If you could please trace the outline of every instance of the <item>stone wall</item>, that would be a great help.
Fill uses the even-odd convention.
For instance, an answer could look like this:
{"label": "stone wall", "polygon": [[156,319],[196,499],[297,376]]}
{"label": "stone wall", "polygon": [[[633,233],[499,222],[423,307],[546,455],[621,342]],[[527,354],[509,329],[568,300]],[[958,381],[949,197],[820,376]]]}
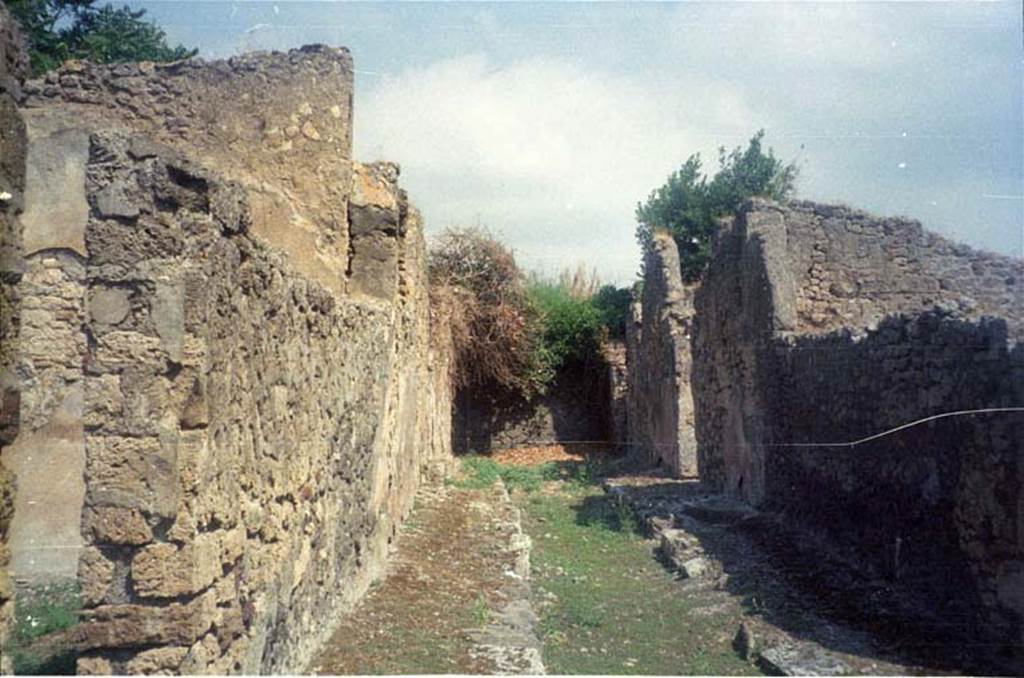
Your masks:
{"label": "stone wall", "polygon": [[590,443],[610,441],[612,433],[606,395],[609,391],[607,366],[601,365],[589,369],[575,368],[561,370],[546,394],[526,400],[516,394],[495,389],[463,389],[456,396],[453,426],[453,445],[456,453],[484,454],[500,450],[541,445]]}
{"label": "stone wall", "polygon": [[629,430],[628,425],[628,399],[629,387],[628,382],[627,349],[625,341],[611,340],[602,345],[602,356],[607,366],[607,390],[608,440],[622,453],[628,453]]}
{"label": "stone wall", "polygon": [[945,417],[852,446],[826,444],[856,441],[925,417],[959,410],[1024,406],[1024,262],[953,244],[904,219],[882,219],[842,207],[801,202],[779,205],[754,199],[717,233],[711,264],[696,295],[693,384],[702,481],[787,516],[874,576],[925,602],[926,616],[960,635],[960,642],[1002,645],[1003,649],[1024,647],[1024,412]]}
{"label": "stone wall", "polygon": [[[82,631],[85,646],[95,648],[80,660],[80,671],[295,672],[382,570],[390,540],[409,509],[423,469],[445,460],[447,449],[431,447],[434,400],[443,398],[431,373],[423,240],[416,212],[399,206],[394,184],[383,184],[393,203],[399,261],[392,300],[347,300],[295,272],[289,261],[248,233],[249,215],[244,192],[191,162],[136,138],[96,133],[91,140],[88,188],[90,196],[121,195],[116,209],[93,201],[86,236],[88,251],[89,349],[86,360],[86,500],[82,521],[87,547],[81,558],[80,580],[86,605]],[[373,177],[377,167],[359,172]]]}
{"label": "stone wall", "polygon": [[9,653],[4,651],[8,644],[8,633],[13,615],[12,589],[8,574],[10,554],[8,541],[15,500],[15,479],[9,468],[9,446],[18,435],[20,390],[16,372],[20,318],[20,305],[17,290],[22,272],[20,215],[23,204],[26,144],[25,127],[17,108],[21,95],[21,88],[28,66],[23,41],[5,6],[0,5],[0,674],[11,670]]}
{"label": "stone wall", "polygon": [[693,320],[693,287],[682,283],[677,249],[670,235],[659,233],[654,236],[652,249],[645,257],[642,297],[631,306],[632,317],[627,324],[627,351],[629,394],[627,406],[628,436],[632,453],[642,456],[655,465],[662,466],[677,476],[694,476],[697,472],[697,451],[693,405],[690,385],[692,324]]}
{"label": "stone wall", "polygon": [[351,59],[346,51],[316,47],[210,63],[134,64],[103,67],[74,63],[26,87],[27,152],[23,250],[18,256],[24,349],[17,356],[20,429],[12,448],[23,482],[15,515],[16,569],[79,577],[84,607],[77,635],[80,673],[298,672],[343,615],[382,572],[388,549],[421,481],[447,474],[451,461],[450,339],[430,321],[421,218],[397,185],[398,167],[388,163],[365,165],[351,161]]}
{"label": "stone wall", "polygon": [[289,254],[297,270],[328,288],[344,293],[349,275],[349,247],[348,203],[352,189],[352,59],[347,49],[313,45],[283,53],[253,53],[213,62],[196,59],[166,64],[140,63],[101,65],[73,61],[25,86],[25,113],[30,125],[60,130],[116,127],[136,132],[180,151],[241,184],[248,192],[253,232]]}

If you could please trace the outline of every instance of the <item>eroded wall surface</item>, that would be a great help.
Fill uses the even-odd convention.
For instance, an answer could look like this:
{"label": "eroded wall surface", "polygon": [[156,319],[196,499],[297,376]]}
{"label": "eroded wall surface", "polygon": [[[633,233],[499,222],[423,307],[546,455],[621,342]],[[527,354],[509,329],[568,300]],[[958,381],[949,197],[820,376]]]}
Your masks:
{"label": "eroded wall surface", "polygon": [[[16,555],[27,569],[40,536],[80,551],[46,567],[76,570],[85,606],[77,633],[80,673],[297,672],[376,577],[421,481],[445,475],[451,462],[450,340],[430,322],[424,242],[420,217],[397,184],[398,166],[351,161],[351,60],[346,50],[313,47],[209,63],[93,65],[74,63],[26,87],[27,180],[21,277],[22,333],[32,341],[18,356],[21,429],[13,446],[29,490],[17,496],[48,509],[15,513],[24,546]],[[58,468],[74,481],[63,491],[53,479]]]}
{"label": "eroded wall surface", "polygon": [[628,401],[627,406],[628,437],[631,452],[667,469],[676,476],[695,476],[697,472],[697,448],[690,374],[692,362],[691,343],[693,316],[693,286],[684,284],[681,277],[678,251],[671,237],[659,232],[653,239],[653,245],[644,262],[644,282],[641,298],[631,306],[632,317],[627,324]]}
{"label": "eroded wall surface", "polygon": [[9,467],[9,446],[18,435],[20,419],[20,387],[16,372],[19,346],[20,306],[18,287],[23,268],[21,247],[22,233],[20,219],[23,203],[26,145],[25,127],[17,108],[21,95],[21,86],[28,67],[23,41],[6,7],[0,4],[0,674],[11,670],[9,653],[4,652],[13,615],[12,589],[8,572],[10,553],[8,541],[15,500],[15,478]]}
{"label": "eroded wall surface", "polygon": [[147,138],[179,150],[241,184],[248,190],[253,232],[289,254],[296,270],[335,291],[345,292],[349,266],[348,202],[352,189],[352,59],[347,49],[313,45],[283,53],[253,53],[213,62],[196,59],[166,64],[140,63],[101,65],[73,61],[26,86],[25,115],[31,119],[60,118],[63,129],[119,128],[142,133]]}
{"label": "eroded wall surface", "polygon": [[932,615],[959,629],[964,643],[979,642],[1011,652],[1024,646],[1024,413],[992,413],[943,418],[853,446],[822,445],[856,441],[926,417],[962,410],[1024,406],[1024,262],[953,244],[906,220],[877,218],[848,208],[801,202],[779,205],[754,199],[718,233],[710,267],[696,295],[693,381],[701,478],[713,486],[789,516],[870,573],[920,597]]}
{"label": "eroded wall surface", "polygon": [[607,366],[607,393],[608,439],[621,453],[629,453],[628,406],[628,381],[627,348],[624,340],[611,340],[602,345],[602,356]]}
{"label": "eroded wall surface", "polygon": [[244,191],[184,158],[170,155],[137,138],[98,134],[90,142],[89,195],[119,194],[116,209],[94,201],[87,230],[90,336],[86,367],[86,501],[82,525],[87,547],[82,557],[80,579],[86,604],[82,631],[89,653],[80,660],[80,671],[298,672],[337,620],[381,573],[388,546],[408,510],[424,469],[446,459],[446,448],[433,449],[432,400],[445,398],[433,386],[422,236],[416,213],[393,202],[398,260],[393,297],[378,300],[342,298],[296,272],[286,258],[248,233],[249,215]]}
{"label": "eroded wall surface", "polygon": [[600,365],[587,369],[575,367],[561,370],[545,394],[526,399],[517,394],[495,389],[463,389],[456,397],[453,426],[453,442],[456,452],[482,454],[512,448],[560,444],[579,446],[588,443],[602,444],[611,440],[612,432],[610,424],[608,395],[610,391],[607,365]]}

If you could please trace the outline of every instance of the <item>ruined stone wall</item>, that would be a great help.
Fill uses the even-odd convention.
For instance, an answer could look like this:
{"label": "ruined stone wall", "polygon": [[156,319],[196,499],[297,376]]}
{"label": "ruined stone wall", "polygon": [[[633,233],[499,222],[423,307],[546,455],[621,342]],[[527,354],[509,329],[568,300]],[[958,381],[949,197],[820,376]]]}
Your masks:
{"label": "ruined stone wall", "polygon": [[653,464],[663,466],[676,476],[694,476],[697,472],[697,451],[693,405],[690,386],[691,354],[691,336],[693,317],[693,287],[682,283],[677,247],[669,234],[657,233],[644,262],[644,282],[641,299],[633,305],[633,317],[628,324],[627,351],[629,389],[628,418],[629,441],[633,453],[642,455]]}
{"label": "ruined stone wall", "polygon": [[607,395],[608,439],[619,451],[624,453],[628,452],[629,431],[628,426],[628,399],[629,389],[628,382],[627,349],[624,341],[612,340],[605,343],[602,347],[602,355],[607,367],[607,380],[608,386]]}
{"label": "ruined stone wall", "polygon": [[504,449],[561,443],[572,444],[610,441],[611,432],[609,424],[608,403],[604,395],[609,392],[608,375],[604,365],[588,369],[574,368],[561,370],[545,394],[527,400],[517,394],[493,389],[464,389],[457,395],[453,426],[453,440],[456,453],[483,454]]}
{"label": "ruined stone wall", "polygon": [[[185,152],[202,164],[232,178],[248,189],[253,232],[289,254],[297,271],[340,293],[345,291],[349,273],[348,201],[352,190],[352,59],[347,49],[309,46],[286,53],[255,53],[212,62],[195,59],[167,64],[140,63],[101,65],[73,61],[25,86],[25,113],[31,127],[47,127],[49,118],[59,117],[58,129],[120,128],[144,134],[147,138]],[[54,132],[52,123],[39,134]]]}
{"label": "ruined stone wall", "polygon": [[715,487],[785,514],[863,570],[924,603],[920,617],[966,642],[1019,651],[1024,635],[1024,413],[994,413],[939,419],[853,446],[822,445],[855,441],[927,417],[957,410],[1024,406],[1024,323],[1024,262],[958,246],[923,230],[915,221],[876,218],[847,208],[802,202],[778,205],[754,199],[717,233],[710,267],[696,296],[693,384],[702,479]]}
{"label": "ruined stone wall", "polygon": [[12,669],[8,651],[8,635],[13,615],[12,587],[8,574],[10,555],[8,541],[15,500],[15,478],[9,469],[9,446],[18,434],[20,419],[19,405],[20,391],[16,371],[19,344],[20,306],[17,288],[22,274],[20,213],[22,209],[25,177],[25,128],[17,107],[28,65],[22,38],[6,7],[0,4],[0,673],[7,673]]}
{"label": "ruined stone wall", "polygon": [[16,566],[27,573],[79,577],[84,608],[77,634],[80,672],[298,672],[335,624],[382,572],[387,551],[421,481],[446,475],[451,465],[450,339],[430,322],[422,223],[397,183],[399,167],[388,163],[365,165],[351,161],[351,60],[346,50],[313,47],[209,63],[94,65],[73,63],[27,87],[24,246],[18,255],[25,349],[17,355],[20,431],[11,449],[25,480],[17,502],[36,507],[15,513]]}
{"label": "ruined stone wall", "polygon": [[[391,542],[425,470],[444,464],[448,451],[433,429],[433,411],[445,397],[431,363],[422,235],[418,218],[387,179],[394,167],[360,167],[359,175],[379,180],[391,199],[398,262],[392,299],[345,299],[296,272],[288,260],[248,232],[250,219],[244,191],[193,162],[138,138],[98,132],[92,136],[87,174],[90,214],[87,228],[89,344],[85,367],[86,497],[81,526],[86,543],[79,568],[84,602],[80,672],[298,672],[337,620],[380,574]],[[98,198],[118,194],[116,206]]]}

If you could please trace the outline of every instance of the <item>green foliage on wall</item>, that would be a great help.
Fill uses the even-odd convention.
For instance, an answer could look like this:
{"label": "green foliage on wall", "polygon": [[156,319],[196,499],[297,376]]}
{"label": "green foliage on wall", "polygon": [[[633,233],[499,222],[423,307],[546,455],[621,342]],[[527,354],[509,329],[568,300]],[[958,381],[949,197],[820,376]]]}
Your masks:
{"label": "green foliage on wall", "polygon": [[746,149],[738,147],[728,153],[724,147],[719,148],[719,172],[710,180],[702,171],[702,161],[699,154],[691,155],[679,169],[668,177],[665,184],[651,193],[646,202],[638,205],[636,211],[638,241],[645,250],[650,247],[653,233],[661,229],[671,234],[678,245],[683,278],[688,281],[697,280],[706,267],[710,256],[711,240],[718,218],[733,212],[749,197],[762,196],[777,200],[787,199],[794,189],[798,169],[794,163],[786,164],[776,158],[772,149],[762,150],[764,131],[760,130],[751,139]]}
{"label": "green foliage on wall", "polygon": [[529,288],[530,298],[541,318],[542,340],[554,370],[569,366],[586,366],[595,360],[599,350],[603,326],[601,314],[592,302],[592,298],[575,296],[564,286],[557,283],[534,281]]}
{"label": "green foliage on wall", "polygon": [[67,59],[81,59],[99,63],[111,63],[133,61],[150,61],[165,62],[192,57],[198,52],[180,45],[173,47],[167,44],[164,31],[155,24],[142,20],[146,10],[133,10],[127,6],[116,8],[110,3],[98,8],[95,0],[8,0],[7,6],[18,20],[28,40],[30,57],[33,74],[38,75],[57,68]]}

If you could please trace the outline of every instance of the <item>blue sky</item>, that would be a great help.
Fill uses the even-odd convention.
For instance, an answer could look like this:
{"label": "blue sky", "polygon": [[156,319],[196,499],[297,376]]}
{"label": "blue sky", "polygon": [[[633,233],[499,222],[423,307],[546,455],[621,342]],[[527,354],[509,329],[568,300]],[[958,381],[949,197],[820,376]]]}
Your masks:
{"label": "blue sky", "polygon": [[550,273],[583,263],[607,281],[625,284],[633,280],[640,256],[633,237],[634,206],[693,152],[701,152],[710,171],[716,168],[718,146],[738,146],[762,126],[779,156],[799,163],[798,198],[842,202],[881,214],[914,217],[932,230],[972,245],[1009,254],[1024,255],[1024,164],[1021,2],[640,3],[427,3],[253,2],[176,0],[138,2],[174,41],[198,47],[203,58],[219,58],[254,49],[284,49],[314,42],[350,47],[356,63],[355,154],[359,160],[390,159],[402,164],[402,182],[424,214],[429,234],[451,225],[486,225],[512,246],[525,267]]}

